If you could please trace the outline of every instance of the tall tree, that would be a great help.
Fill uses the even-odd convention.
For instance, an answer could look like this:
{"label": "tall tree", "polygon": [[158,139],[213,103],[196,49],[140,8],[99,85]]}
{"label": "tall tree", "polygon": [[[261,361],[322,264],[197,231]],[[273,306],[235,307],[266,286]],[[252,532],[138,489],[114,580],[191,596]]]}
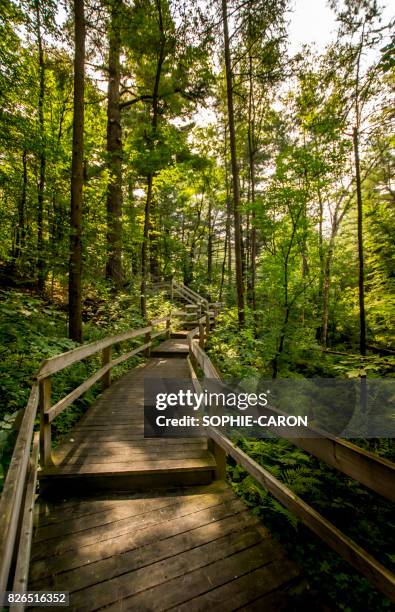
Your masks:
{"label": "tall tree", "polygon": [[38,51],[38,59],[39,81],[38,104],[39,150],[39,166],[38,189],[37,234],[37,288],[42,294],[45,284],[45,264],[43,227],[44,219],[44,199],[45,181],[46,161],[45,138],[44,111],[45,81],[45,72],[44,53],[42,37],[42,25],[41,0],[35,0],[36,25],[36,32]]}
{"label": "tall tree", "polygon": [[238,313],[239,326],[243,326],[245,321],[244,287],[243,276],[241,224],[240,211],[240,206],[241,202],[240,198],[239,169],[237,155],[236,137],[234,111],[233,98],[233,83],[232,68],[230,52],[228,23],[227,6],[227,0],[222,0],[222,10],[225,64],[226,80],[227,107],[231,160],[233,195],[233,205],[234,227],[236,278],[236,282]]}
{"label": "tall tree", "polygon": [[73,115],[72,163],[71,174],[71,198],[70,221],[70,249],[69,272],[69,337],[78,342],[82,342],[82,293],[81,289],[82,265],[82,216],[83,194],[84,156],[84,100],[85,78],[85,23],[84,0],[74,0],[74,41],[75,45],[74,62],[74,92]]}
{"label": "tall tree", "polygon": [[114,288],[120,288],[123,278],[122,267],[122,139],[120,95],[121,67],[120,69],[122,1],[112,0],[110,7],[110,22],[108,28],[109,51],[108,60],[108,71],[109,75],[108,86],[107,127],[107,151],[109,178],[107,197],[107,246],[108,250],[106,268],[106,276],[113,284]]}

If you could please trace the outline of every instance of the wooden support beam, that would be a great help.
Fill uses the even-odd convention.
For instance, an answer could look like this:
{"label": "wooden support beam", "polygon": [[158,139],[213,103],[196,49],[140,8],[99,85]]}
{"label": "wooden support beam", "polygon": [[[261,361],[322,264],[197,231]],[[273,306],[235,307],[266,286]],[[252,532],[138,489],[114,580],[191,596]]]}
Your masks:
{"label": "wooden support beam", "polygon": [[[111,360],[112,347],[110,345],[109,347],[105,347],[102,351],[102,366],[106,366],[106,365],[110,364]],[[102,378],[103,390],[107,389],[111,384],[111,369],[109,368],[105,373]]]}
{"label": "wooden support beam", "polygon": [[40,462],[42,467],[50,465],[53,465],[51,442],[51,425],[47,414],[50,410],[51,406],[51,378],[47,377],[39,382],[40,395],[40,399],[39,403],[40,407]]}
{"label": "wooden support beam", "polygon": [[145,334],[145,344],[147,348],[145,350],[145,357],[148,358],[150,357],[150,350],[152,339],[151,335],[152,333],[152,326],[150,325],[147,329],[146,333]]}

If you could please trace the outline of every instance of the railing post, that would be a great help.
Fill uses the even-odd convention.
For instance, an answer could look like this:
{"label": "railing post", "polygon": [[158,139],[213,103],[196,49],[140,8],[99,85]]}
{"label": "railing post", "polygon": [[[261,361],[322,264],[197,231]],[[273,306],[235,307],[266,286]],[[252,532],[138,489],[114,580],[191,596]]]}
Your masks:
{"label": "railing post", "polygon": [[204,348],[205,343],[204,330],[204,326],[200,319],[199,320],[199,346],[202,348]]}
{"label": "railing post", "polygon": [[[151,342],[151,336],[152,326],[151,321],[148,321],[148,325],[150,326],[150,330],[145,334],[145,343],[147,344]],[[150,346],[148,346],[145,350],[145,355],[148,359],[150,356]]]}
{"label": "railing post", "polygon": [[174,282],[172,278],[171,283],[171,302],[173,302],[174,296],[174,286],[173,284]]}
{"label": "railing post", "polygon": [[[102,351],[102,366],[104,366],[110,363],[111,361],[112,346],[111,346],[104,348]],[[107,388],[111,385],[111,369],[110,369],[103,375],[102,382],[103,390]]]}
{"label": "railing post", "polygon": [[206,343],[207,341],[209,336],[210,330],[210,317],[209,310],[207,310],[206,313]]}
{"label": "railing post", "polygon": [[51,425],[47,420],[47,412],[51,406],[51,378],[47,377],[39,382],[39,395],[40,417],[40,458],[41,466],[44,467],[49,465],[53,465],[51,443]]}
{"label": "railing post", "polygon": [[217,480],[226,480],[226,461],[227,455],[223,448],[216,443],[213,439],[209,438],[208,441],[208,447],[211,453],[213,454],[216,461],[215,478]]}
{"label": "railing post", "polygon": [[171,335],[171,312],[166,322],[166,339],[170,339]]}

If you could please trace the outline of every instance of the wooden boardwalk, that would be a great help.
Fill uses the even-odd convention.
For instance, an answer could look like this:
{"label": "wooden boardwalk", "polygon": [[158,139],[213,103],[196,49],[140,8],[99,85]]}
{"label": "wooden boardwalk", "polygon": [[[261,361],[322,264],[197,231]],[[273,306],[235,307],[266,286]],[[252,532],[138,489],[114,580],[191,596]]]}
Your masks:
{"label": "wooden boardwalk", "polygon": [[107,488],[127,490],[150,486],[202,484],[211,482],[216,465],[214,457],[207,449],[207,440],[195,438],[177,439],[144,439],[144,378],[169,378],[188,379],[190,375],[186,355],[178,358],[177,353],[184,353],[185,341],[167,340],[158,347],[156,354],[171,353],[171,357],[153,357],[131,371],[105,391],[64,441],[53,455],[55,466],[47,468],[39,476],[42,485],[54,482],[54,478],[67,481],[67,486],[72,485],[76,488]]}
{"label": "wooden boardwalk", "polygon": [[70,592],[70,609],[78,611],[108,608],[114,610],[262,610],[285,609],[289,604],[290,593],[302,580],[299,569],[287,559],[282,549],[223,481],[215,481],[216,461],[203,438],[171,439],[145,439],[143,428],[144,378],[190,378],[184,339],[177,338],[164,341],[145,363],[131,371],[105,391],[54,453],[55,466],[46,468],[39,475],[43,493],[36,506],[36,528],[32,549],[29,583],[29,590],[64,590]]}
{"label": "wooden boardwalk", "polygon": [[34,590],[66,590],[70,592],[71,609],[78,611],[100,609],[108,606],[113,610],[198,610],[275,609],[288,600],[287,591],[301,579],[297,567],[286,558],[282,550],[272,539],[256,517],[251,514],[225,483],[216,481],[212,485],[124,496],[112,496],[105,499],[69,500],[64,503],[43,505],[33,548],[29,589]]}

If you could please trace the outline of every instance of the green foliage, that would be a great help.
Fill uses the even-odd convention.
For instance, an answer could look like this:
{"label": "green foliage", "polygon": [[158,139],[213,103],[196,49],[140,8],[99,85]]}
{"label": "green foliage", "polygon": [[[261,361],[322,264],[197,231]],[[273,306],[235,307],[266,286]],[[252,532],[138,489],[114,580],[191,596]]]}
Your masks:
{"label": "green foliage", "polygon": [[[395,568],[391,543],[395,534],[395,528],[391,503],[369,492],[355,481],[330,468],[285,440],[277,439],[254,440],[250,439],[239,439],[238,444],[242,450],[267,469],[299,496],[389,568]],[[235,490],[286,548],[288,552],[304,570],[313,589],[320,593],[322,600],[329,600],[337,610],[355,610],[368,609],[374,611],[391,610],[390,602],[370,586],[368,582],[353,570],[306,528],[265,490],[258,485],[241,467],[229,461],[228,475]],[[381,445],[381,452],[388,456],[388,445],[384,441]],[[329,577],[323,580],[323,574]]]}

